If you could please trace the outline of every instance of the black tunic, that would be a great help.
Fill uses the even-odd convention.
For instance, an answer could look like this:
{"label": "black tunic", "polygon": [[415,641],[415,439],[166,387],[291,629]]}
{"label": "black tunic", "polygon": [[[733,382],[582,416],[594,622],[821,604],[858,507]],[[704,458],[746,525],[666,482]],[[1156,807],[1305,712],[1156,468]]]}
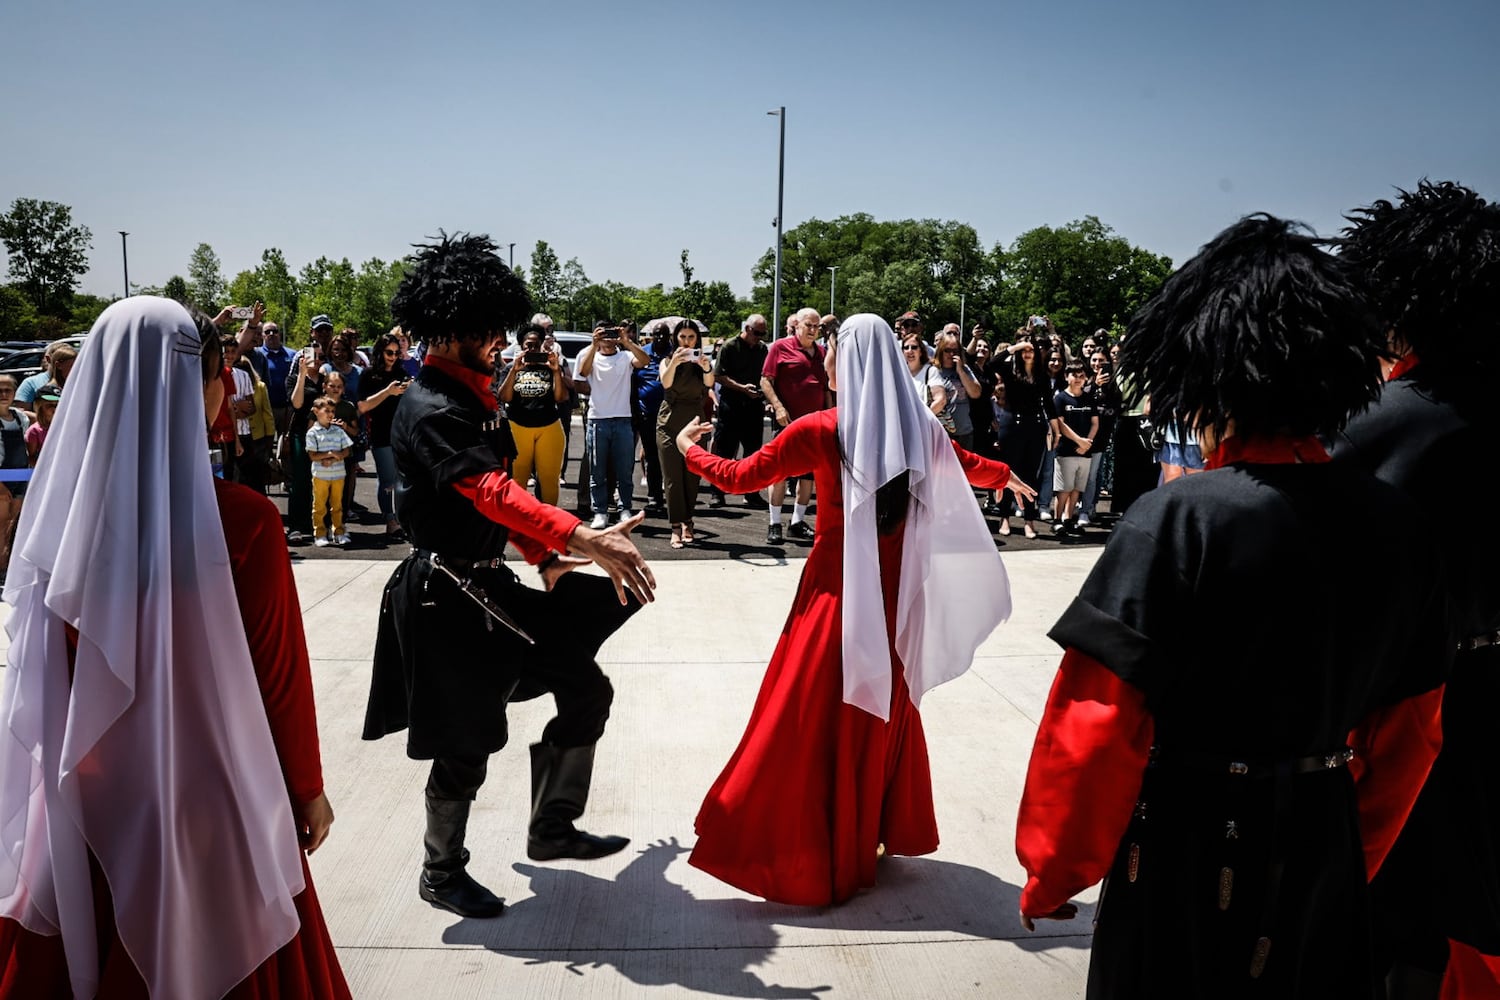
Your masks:
{"label": "black tunic", "polygon": [[[1141,498],[1123,519],[1077,598],[1050,633],[1057,642],[1089,655],[1142,691],[1155,724],[1156,757],[1147,770],[1135,818],[1123,840],[1100,901],[1089,981],[1090,997],[1361,997],[1374,995],[1366,884],[1353,781],[1346,767],[1287,774],[1285,762],[1341,750],[1348,735],[1371,711],[1436,687],[1443,679],[1435,559],[1418,544],[1394,558],[1371,543],[1391,517],[1407,516],[1408,504],[1397,492],[1354,469],[1322,464],[1236,465],[1174,482]],[[1381,610],[1391,577],[1398,578],[1421,615],[1385,615]],[[1250,976],[1254,951],[1262,936],[1272,941],[1261,976]],[[1231,869],[1227,908],[1220,909],[1221,872]],[[1255,766],[1253,776],[1229,775],[1230,761]]]}
{"label": "black tunic", "polygon": [[[1433,929],[1491,955],[1500,954],[1500,777],[1492,735],[1496,706],[1500,706],[1500,645],[1457,654],[1443,699],[1443,746],[1409,820],[1372,887],[1389,930],[1401,936]],[[1354,420],[1335,444],[1335,460],[1361,466],[1429,506],[1482,508],[1493,495],[1496,458],[1494,416],[1461,412],[1422,387],[1420,368],[1386,385],[1379,402]],[[1456,641],[1500,629],[1500,535],[1488,527],[1441,536],[1451,633]],[[1390,517],[1380,536],[1404,547],[1415,533],[1428,530],[1420,521]],[[1412,614],[1404,587],[1394,588],[1385,608],[1391,615]]]}
{"label": "black tunic", "polygon": [[[507,567],[472,566],[503,557],[508,530],[480,513],[454,486],[466,478],[508,468],[515,451],[507,420],[485,408],[466,386],[428,364],[408,388],[392,421],[391,440],[397,467],[396,512],[416,551],[396,567],[385,589],[378,626],[373,675],[363,737],[372,740],[407,728],[407,754],[415,759],[485,755],[501,749],[507,741],[506,702],[566,687],[587,689],[586,696],[559,703],[559,718],[549,725],[548,739],[561,745],[585,745],[599,738],[608,712],[608,686],[593,659],[599,647],[640,605],[621,607],[607,578],[568,573],[550,593],[524,586]],[[429,561],[433,552],[479,586],[537,641],[533,646],[499,624]]]}

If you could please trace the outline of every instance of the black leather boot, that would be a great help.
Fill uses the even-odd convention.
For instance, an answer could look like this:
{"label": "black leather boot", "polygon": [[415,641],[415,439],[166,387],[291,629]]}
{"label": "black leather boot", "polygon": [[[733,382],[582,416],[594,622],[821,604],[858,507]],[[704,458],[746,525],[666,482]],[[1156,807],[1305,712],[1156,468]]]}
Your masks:
{"label": "black leather boot", "polygon": [[440,799],[428,796],[426,802],[425,861],[419,883],[419,896],[423,900],[461,916],[476,918],[494,918],[502,915],[505,903],[467,874],[466,867],[470,854],[463,846],[467,821],[472,803],[466,800]]}
{"label": "black leather boot", "polygon": [[616,836],[597,836],[577,830],[572,822],[581,816],[587,803],[594,758],[594,746],[562,748],[546,744],[533,744],[531,748],[533,807],[528,838],[528,858],[539,861],[562,859],[596,859],[616,853],[629,844],[628,838]]}

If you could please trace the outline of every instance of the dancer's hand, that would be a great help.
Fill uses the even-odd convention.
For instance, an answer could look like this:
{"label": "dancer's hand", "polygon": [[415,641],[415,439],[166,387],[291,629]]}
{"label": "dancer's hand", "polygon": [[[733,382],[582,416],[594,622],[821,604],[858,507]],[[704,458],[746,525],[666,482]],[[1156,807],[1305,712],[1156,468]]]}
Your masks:
{"label": "dancer's hand", "polygon": [[327,838],[331,825],[334,820],[334,814],[326,794],[321,794],[316,798],[294,808],[299,842],[309,856],[316,851]]}
{"label": "dancer's hand", "polygon": [[614,584],[621,604],[627,604],[626,591],[632,592],[642,604],[654,601],[655,578],[644,559],[629,537],[630,532],[643,521],[644,511],[599,532],[582,525],[576,528],[569,542],[569,552],[590,560],[606,571]]}
{"label": "dancer's hand", "polygon": [[703,437],[709,433],[712,429],[711,425],[703,422],[700,418],[694,417],[691,422],[676,436],[676,444],[679,451],[684,455]]}
{"label": "dancer's hand", "polygon": [[1013,494],[1019,504],[1025,501],[1036,499],[1037,491],[1020,480],[1012,473],[1005,488]]}
{"label": "dancer's hand", "polygon": [[[1063,904],[1050,913],[1038,916],[1036,920],[1056,920],[1060,921],[1071,920],[1077,915],[1078,909],[1075,903],[1069,902]],[[1033,932],[1035,928],[1034,920],[1021,913],[1020,918],[1021,925],[1029,932]]]}
{"label": "dancer's hand", "polygon": [[561,577],[574,569],[591,563],[590,559],[558,554],[545,568],[540,571],[540,576],[546,591],[551,591]]}

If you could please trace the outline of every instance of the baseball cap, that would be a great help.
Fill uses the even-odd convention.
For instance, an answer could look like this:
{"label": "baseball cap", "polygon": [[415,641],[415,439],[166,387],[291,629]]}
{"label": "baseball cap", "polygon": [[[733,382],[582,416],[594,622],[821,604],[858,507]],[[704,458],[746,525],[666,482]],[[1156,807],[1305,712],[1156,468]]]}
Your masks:
{"label": "baseball cap", "polygon": [[36,399],[55,403],[60,401],[61,387],[55,383],[48,383],[36,392]]}
{"label": "baseball cap", "polygon": [[334,325],[328,315],[324,314],[318,314],[313,317],[310,324],[310,329],[317,329],[325,326],[330,328]]}
{"label": "baseball cap", "polygon": [[907,311],[900,316],[897,321],[897,325],[912,324],[921,324],[921,317],[914,311]]}

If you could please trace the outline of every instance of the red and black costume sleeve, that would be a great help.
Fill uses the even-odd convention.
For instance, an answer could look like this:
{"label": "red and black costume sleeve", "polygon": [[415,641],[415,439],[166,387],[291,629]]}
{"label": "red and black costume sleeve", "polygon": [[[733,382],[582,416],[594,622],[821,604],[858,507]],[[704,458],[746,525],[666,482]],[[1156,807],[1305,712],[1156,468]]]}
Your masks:
{"label": "red and black costume sleeve", "polygon": [[[478,512],[509,530],[509,541],[530,565],[538,563],[554,551],[565,552],[570,538],[581,522],[575,517],[552,505],[539,501],[513,480],[506,469],[490,469],[452,478],[453,487],[472,503]],[[489,390],[489,377],[454,363],[429,355],[424,361],[464,384],[489,411],[498,412],[498,403]],[[492,464],[493,458],[486,452],[478,459],[484,464]],[[452,459],[461,464],[468,456],[461,452]]]}

